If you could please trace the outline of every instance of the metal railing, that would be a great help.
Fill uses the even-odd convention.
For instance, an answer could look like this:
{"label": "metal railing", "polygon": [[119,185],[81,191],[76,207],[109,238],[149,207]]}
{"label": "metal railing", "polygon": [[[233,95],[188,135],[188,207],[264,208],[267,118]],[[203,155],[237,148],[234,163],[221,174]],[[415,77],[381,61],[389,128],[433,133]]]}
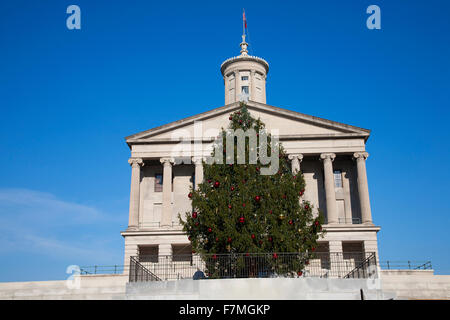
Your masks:
{"label": "metal railing", "polygon": [[338,218],[338,223],[341,224],[361,224],[361,219],[359,218]]}
{"label": "metal railing", "polygon": [[176,261],[169,255],[138,256],[130,257],[130,282],[143,281],[190,279],[213,278],[217,279],[236,278],[296,277],[343,278],[363,263],[370,257],[376,255],[372,253],[357,252],[353,253],[331,252],[318,252],[308,259],[308,256],[301,253],[280,253],[275,256],[271,253],[263,254],[221,254],[215,255],[209,254],[201,256],[197,255],[177,255]]}
{"label": "metal railing", "polygon": [[371,277],[372,278],[376,276],[377,272],[377,268],[376,257],[375,253],[373,253],[370,255],[363,261],[355,267],[352,271],[347,274],[344,278],[367,278]]}
{"label": "metal railing", "polygon": [[140,282],[145,281],[143,282],[152,281],[160,281],[161,279],[143,266],[138,260],[133,257],[130,257],[129,281],[130,282]]}
{"label": "metal railing", "polygon": [[432,266],[431,261],[400,261],[386,260],[380,262],[380,266],[382,269],[386,269],[388,270],[393,269],[414,270],[431,270]]}
{"label": "metal railing", "polygon": [[[362,222],[361,218],[338,218],[337,224],[362,224]],[[326,216],[324,219],[324,224],[327,225],[328,223],[328,219]]]}
{"label": "metal railing", "polygon": [[94,265],[92,266],[84,266],[80,267],[80,274],[119,274],[123,273],[125,268],[129,266],[119,265],[114,265],[104,266],[98,265]]}
{"label": "metal railing", "polygon": [[[143,222],[139,223],[139,228],[146,229],[160,229],[162,226],[160,222],[156,221],[157,222]],[[170,225],[170,227],[174,228],[175,227],[181,227],[181,225],[180,223],[176,221],[172,221]]]}

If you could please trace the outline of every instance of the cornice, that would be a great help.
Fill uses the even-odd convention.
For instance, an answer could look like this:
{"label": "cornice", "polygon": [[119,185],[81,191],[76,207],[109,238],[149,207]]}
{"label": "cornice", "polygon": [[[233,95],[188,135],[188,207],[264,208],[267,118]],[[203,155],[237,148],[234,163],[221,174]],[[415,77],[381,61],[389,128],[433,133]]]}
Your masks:
{"label": "cornice", "polygon": [[222,63],[220,69],[223,76],[224,72],[227,67],[231,64],[236,62],[245,61],[257,62],[263,65],[265,69],[267,74],[269,70],[269,65],[267,61],[262,58],[255,56],[245,55],[242,55],[238,56],[232,57],[226,60]]}

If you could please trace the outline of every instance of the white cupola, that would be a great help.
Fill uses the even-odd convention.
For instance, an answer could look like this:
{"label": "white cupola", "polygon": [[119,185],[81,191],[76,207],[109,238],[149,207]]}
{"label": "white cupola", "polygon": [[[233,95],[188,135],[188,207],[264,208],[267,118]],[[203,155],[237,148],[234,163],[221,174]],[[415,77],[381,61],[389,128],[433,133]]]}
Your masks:
{"label": "white cupola", "polygon": [[248,44],[245,39],[245,33],[242,37],[240,56],[230,58],[224,61],[221,66],[221,72],[223,76],[225,88],[225,105],[227,105],[239,101],[245,101],[249,100],[266,104],[266,79],[269,68],[268,62],[261,58],[249,55],[248,54]]}

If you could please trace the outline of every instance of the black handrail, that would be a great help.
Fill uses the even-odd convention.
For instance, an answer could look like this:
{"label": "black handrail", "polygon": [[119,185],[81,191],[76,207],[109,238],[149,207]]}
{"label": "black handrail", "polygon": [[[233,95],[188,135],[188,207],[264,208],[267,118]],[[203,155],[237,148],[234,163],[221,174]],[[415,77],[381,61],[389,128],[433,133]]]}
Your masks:
{"label": "black handrail", "polygon": [[[374,276],[371,272],[371,271],[375,271],[376,274],[376,257],[375,253],[371,253],[369,257],[347,274],[344,278],[366,278]],[[374,267],[374,269],[372,270],[369,268]]]}
{"label": "black handrail", "polygon": [[129,282],[148,281],[161,281],[161,279],[154,274],[149,270],[142,265],[136,258],[131,256],[130,259]]}

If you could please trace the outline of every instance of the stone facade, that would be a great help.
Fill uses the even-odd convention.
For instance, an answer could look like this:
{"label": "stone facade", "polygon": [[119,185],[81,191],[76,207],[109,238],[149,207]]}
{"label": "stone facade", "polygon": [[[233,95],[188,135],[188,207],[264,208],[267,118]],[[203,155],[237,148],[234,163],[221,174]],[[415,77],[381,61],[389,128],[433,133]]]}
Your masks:
{"label": "stone facade", "polygon": [[[294,172],[302,171],[306,182],[304,198],[313,204],[315,212],[319,209],[324,212],[327,222],[324,227],[326,234],[322,240],[320,250],[334,252],[375,252],[378,257],[377,234],[381,227],[374,225],[371,212],[366,167],[367,158],[366,143],[370,134],[369,130],[315,117],[266,104],[266,79],[269,67],[264,59],[247,55],[247,44],[243,36],[240,56],[226,60],[221,67],[225,88],[225,105],[212,110],[127,137],[126,141],[131,151],[129,162],[131,166],[131,178],[129,227],[121,233],[125,240],[125,265],[129,265],[129,257],[148,252],[161,255],[172,255],[175,249],[190,253],[189,242],[178,221],[178,215],[191,211],[190,202],[187,196],[190,187],[196,185],[203,180],[202,158],[210,155],[214,139],[220,129],[228,126],[230,113],[239,109],[239,101],[245,100],[253,117],[260,118],[266,125],[267,131],[278,130],[279,138],[289,156]],[[181,164],[174,161],[180,156],[188,160]]]}

